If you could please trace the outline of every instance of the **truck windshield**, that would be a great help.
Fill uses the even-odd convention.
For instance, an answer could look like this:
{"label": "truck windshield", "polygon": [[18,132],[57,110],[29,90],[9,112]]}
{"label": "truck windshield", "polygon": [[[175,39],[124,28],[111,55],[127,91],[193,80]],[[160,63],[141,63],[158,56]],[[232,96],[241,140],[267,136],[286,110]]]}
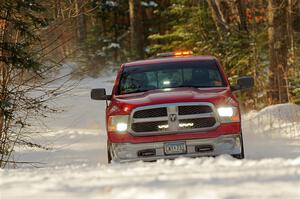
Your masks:
{"label": "truck windshield", "polygon": [[226,84],[220,72],[216,62],[213,60],[204,60],[200,61],[180,62],[161,63],[139,66],[135,66],[125,67],[122,73],[119,84],[117,95],[127,94],[132,93],[143,92],[151,90],[168,88],[187,87],[203,88],[212,87],[225,87]]}

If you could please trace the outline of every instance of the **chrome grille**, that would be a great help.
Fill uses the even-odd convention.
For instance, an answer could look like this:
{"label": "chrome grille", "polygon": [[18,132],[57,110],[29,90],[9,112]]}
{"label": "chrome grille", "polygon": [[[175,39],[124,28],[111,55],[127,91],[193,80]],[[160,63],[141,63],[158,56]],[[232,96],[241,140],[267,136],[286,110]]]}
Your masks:
{"label": "chrome grille", "polygon": [[191,106],[179,106],[178,109],[178,114],[180,115],[184,115],[197,114],[208,113],[213,112],[212,108],[210,106],[204,105],[195,105]]}
{"label": "chrome grille", "polygon": [[213,104],[209,103],[201,102],[193,102],[189,103],[176,103],[164,104],[149,106],[139,107],[133,110],[131,114],[130,121],[130,133],[137,136],[143,136],[160,134],[183,133],[185,132],[202,131],[210,130],[216,128],[219,124],[218,118]]}
{"label": "chrome grille", "polygon": [[134,113],[133,118],[143,118],[160,117],[167,116],[167,108],[165,107],[161,107],[163,108],[156,108],[143,110],[137,111]]}

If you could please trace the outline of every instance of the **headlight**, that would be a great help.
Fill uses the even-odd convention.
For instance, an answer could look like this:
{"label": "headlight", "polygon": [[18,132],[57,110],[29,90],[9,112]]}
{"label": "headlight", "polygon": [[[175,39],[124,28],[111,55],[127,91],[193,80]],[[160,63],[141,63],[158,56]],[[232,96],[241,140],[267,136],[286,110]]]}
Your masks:
{"label": "headlight", "polygon": [[221,120],[221,122],[226,123],[235,122],[239,122],[240,120],[238,109],[237,107],[219,107],[217,110]]}
{"label": "headlight", "polygon": [[220,107],[219,109],[218,107],[218,112],[219,116],[224,117],[229,117],[233,116],[233,107]]}
{"label": "headlight", "polygon": [[108,120],[108,131],[124,132],[126,131],[128,127],[128,123],[129,117],[128,115],[118,115],[114,116],[110,116]]}

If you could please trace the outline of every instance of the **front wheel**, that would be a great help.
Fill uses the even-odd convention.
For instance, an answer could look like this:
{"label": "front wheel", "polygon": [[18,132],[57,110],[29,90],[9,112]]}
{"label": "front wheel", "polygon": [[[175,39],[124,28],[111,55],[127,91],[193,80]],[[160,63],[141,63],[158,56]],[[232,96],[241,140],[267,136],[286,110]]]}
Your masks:
{"label": "front wheel", "polygon": [[111,146],[109,142],[107,140],[107,156],[108,164],[110,164],[112,160],[111,153]]}
{"label": "front wheel", "polygon": [[245,158],[244,151],[244,145],[242,131],[241,133],[240,141],[241,147],[241,152],[242,153],[238,154],[232,156],[238,159],[244,159]]}

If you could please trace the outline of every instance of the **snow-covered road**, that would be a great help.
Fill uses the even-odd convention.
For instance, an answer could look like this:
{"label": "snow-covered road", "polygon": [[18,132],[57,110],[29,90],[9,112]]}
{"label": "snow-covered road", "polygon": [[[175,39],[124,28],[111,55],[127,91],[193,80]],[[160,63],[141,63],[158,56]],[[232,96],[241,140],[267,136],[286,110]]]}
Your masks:
{"label": "snow-covered road", "polygon": [[0,170],[0,199],[10,199],[14,198],[21,199],[70,199],[85,198],[89,199],[110,198],[126,198],[130,199],[137,198],[145,199],[150,198],[160,199],[175,198],[186,199],[195,198],[300,198],[300,112],[299,107],[288,104],[269,107],[257,113],[251,113],[245,116],[243,130],[245,142],[246,160],[237,160],[227,156],[222,156],[215,158],[186,159],[180,158],[173,161],[166,160],[150,163],[137,162],[135,163],[106,165],[106,137],[103,130],[104,124],[103,107],[105,107],[104,103],[89,100],[89,88],[94,87],[102,87],[111,88],[113,77],[108,75],[100,80],[94,80],[88,79],[83,81],[80,86],[71,93],[71,97],[65,97],[60,101],[69,111],[52,120],[47,122],[52,130],[35,139],[40,143],[44,143],[54,148],[49,151],[38,150],[18,149],[15,158],[19,160],[41,162],[45,164],[36,164],[41,168],[34,168],[28,165],[15,169]]}
{"label": "snow-covered road", "polygon": [[115,199],[120,198],[126,198],[131,199],[136,198],[145,199],[150,198],[161,199],[218,198],[299,198],[300,194],[300,158],[292,159],[283,159],[279,158],[259,160],[235,160],[228,156],[223,156],[216,158],[188,159],[178,159],[174,161],[161,161],[154,163],[145,163],[139,162],[135,163],[109,166],[103,165],[92,166],[88,164],[77,165],[69,165],[38,169],[19,169],[11,171],[1,171],[1,186],[3,199],[10,198],[50,199],[59,198],[111,198]]}

